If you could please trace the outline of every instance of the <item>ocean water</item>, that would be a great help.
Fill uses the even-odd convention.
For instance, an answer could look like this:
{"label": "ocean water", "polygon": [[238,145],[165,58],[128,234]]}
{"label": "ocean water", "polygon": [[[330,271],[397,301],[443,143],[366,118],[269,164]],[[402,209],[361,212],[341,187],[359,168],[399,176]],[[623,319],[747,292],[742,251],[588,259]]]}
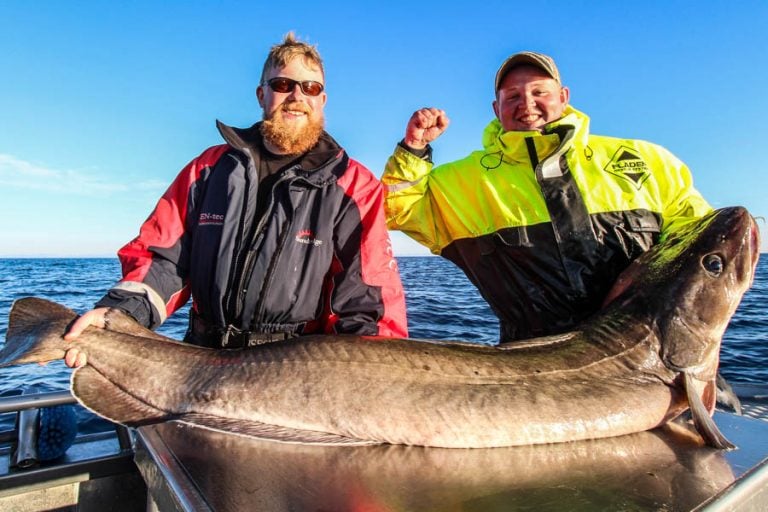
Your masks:
{"label": "ocean water", "polygon": [[[410,334],[411,338],[426,338],[446,340],[460,340],[491,344],[497,342],[498,324],[495,317],[465,276],[450,262],[438,257],[406,257],[398,259],[406,295]],[[28,296],[36,296],[53,300],[79,312],[87,311],[120,276],[120,267],[117,259],[0,259],[0,339],[4,343],[9,311],[14,300]],[[721,373],[732,383],[768,384],[768,317],[763,306],[768,300],[768,257],[764,256],[759,264],[753,287],[744,297],[724,336],[721,354]],[[42,392],[68,388],[70,371],[62,362],[56,361],[45,366],[27,365],[0,370],[0,393],[29,386]],[[182,338],[186,328],[187,313],[186,307],[171,317],[157,332],[177,339]],[[82,410],[81,417],[96,429],[100,422]],[[0,416],[0,430],[4,430],[14,420]]]}

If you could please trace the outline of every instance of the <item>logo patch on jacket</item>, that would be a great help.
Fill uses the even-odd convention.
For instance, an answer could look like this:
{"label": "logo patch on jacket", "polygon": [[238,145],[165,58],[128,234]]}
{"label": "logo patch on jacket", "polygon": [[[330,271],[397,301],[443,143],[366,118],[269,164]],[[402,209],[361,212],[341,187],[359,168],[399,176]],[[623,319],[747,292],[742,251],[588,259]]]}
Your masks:
{"label": "logo patch on jacket", "polygon": [[296,242],[309,245],[318,246],[322,245],[323,241],[316,238],[314,233],[310,230],[306,229],[307,230],[302,230],[296,233],[295,240]]}
{"label": "logo patch on jacket", "polygon": [[632,183],[638,191],[642,185],[650,175],[647,163],[638,155],[636,151],[625,146],[620,146],[604,169],[605,171],[622,178]]}
{"label": "logo patch on jacket", "polygon": [[204,212],[199,214],[198,225],[224,225],[224,214],[217,214]]}

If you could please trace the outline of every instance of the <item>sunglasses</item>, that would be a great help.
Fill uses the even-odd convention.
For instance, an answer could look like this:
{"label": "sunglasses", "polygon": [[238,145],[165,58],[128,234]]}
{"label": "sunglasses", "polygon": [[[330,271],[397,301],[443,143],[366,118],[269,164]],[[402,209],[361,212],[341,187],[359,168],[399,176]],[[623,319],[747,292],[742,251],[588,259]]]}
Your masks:
{"label": "sunglasses", "polygon": [[297,81],[289,78],[281,77],[276,77],[267,81],[267,83],[272,90],[279,93],[289,93],[294,91],[296,85],[299,85],[304,95],[311,96],[318,96],[323,91],[324,87],[320,82],[308,80],[306,81]]}

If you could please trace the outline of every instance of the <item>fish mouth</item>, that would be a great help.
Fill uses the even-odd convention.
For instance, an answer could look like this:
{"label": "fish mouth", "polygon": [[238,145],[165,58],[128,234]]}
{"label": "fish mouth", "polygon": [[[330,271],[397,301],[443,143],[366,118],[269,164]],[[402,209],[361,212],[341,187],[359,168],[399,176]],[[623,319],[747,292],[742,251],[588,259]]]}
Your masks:
{"label": "fish mouth", "polygon": [[750,237],[750,247],[752,258],[752,281],[756,272],[755,272],[759,258],[760,252],[760,232],[756,222],[752,217]]}
{"label": "fish mouth", "polygon": [[734,222],[731,232],[731,239],[740,241],[742,252],[744,255],[741,261],[738,265],[737,273],[739,281],[743,282],[746,290],[753,286],[760,254],[760,246],[761,240],[759,228],[755,219],[745,208],[737,207],[741,214],[740,216],[734,218]]}
{"label": "fish mouth", "polygon": [[[739,207],[735,207],[741,215],[734,218],[731,238],[735,240],[741,240],[742,245],[749,256],[744,258],[744,262],[742,266],[742,272],[751,274],[751,278],[749,281],[749,287],[753,284],[756,269],[760,254],[760,230],[754,217],[745,208]],[[746,229],[744,228],[745,218],[748,225]]]}

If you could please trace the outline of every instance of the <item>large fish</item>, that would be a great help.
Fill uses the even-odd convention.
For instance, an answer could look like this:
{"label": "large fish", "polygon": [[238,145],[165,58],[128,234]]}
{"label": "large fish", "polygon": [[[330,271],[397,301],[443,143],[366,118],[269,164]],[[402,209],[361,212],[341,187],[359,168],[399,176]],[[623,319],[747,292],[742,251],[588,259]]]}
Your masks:
{"label": "large fish", "polygon": [[72,372],[72,392],[84,406],[109,420],[131,426],[175,420],[222,431],[285,442],[341,444],[387,443],[452,448],[476,448],[551,443],[616,436],[653,429],[691,409],[695,427],[708,445],[731,448],[711,418],[715,403],[720,341],[730,319],[752,281],[759,250],[759,234],[753,219],[744,208],[719,209],[641,256],[621,276],[602,311],[570,333],[489,347],[469,343],[345,336],[312,336],[240,350],[213,350],[182,344],[144,329],[116,311],[107,316],[107,329],[89,328],[71,344],[61,339],[76,314],[64,307],[34,297],[15,302],[10,315],[6,345],[0,354],[0,366],[60,359],[68,347],[76,347],[87,355],[88,364]]}

